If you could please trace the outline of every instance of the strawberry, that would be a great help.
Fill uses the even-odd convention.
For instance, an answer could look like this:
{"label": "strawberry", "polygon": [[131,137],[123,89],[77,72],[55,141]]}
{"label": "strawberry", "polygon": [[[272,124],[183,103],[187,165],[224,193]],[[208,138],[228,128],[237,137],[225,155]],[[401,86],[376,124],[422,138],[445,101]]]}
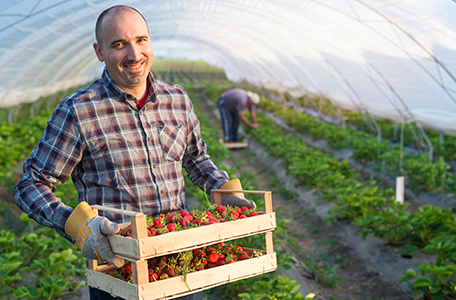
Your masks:
{"label": "strawberry", "polygon": [[247,216],[243,214],[242,215],[241,214],[239,218],[241,219],[243,219],[247,218]]}
{"label": "strawberry", "polygon": [[259,215],[255,212],[251,212],[249,215],[249,217],[257,216]]}
{"label": "strawberry", "polygon": [[230,264],[236,262],[232,259],[229,260],[225,263]]}
{"label": "strawberry", "polygon": [[122,275],[127,276],[130,274],[132,266],[131,268],[131,265],[128,265],[124,267],[121,272]]}
{"label": "strawberry", "polygon": [[183,218],[179,221],[180,223],[180,224],[183,228],[187,227],[189,222],[188,223],[188,219],[184,218]]}
{"label": "strawberry", "polygon": [[210,261],[208,262],[214,263],[219,259],[219,255],[217,253],[213,252],[209,255],[208,260]]}
{"label": "strawberry", "polygon": [[220,206],[219,204],[216,208],[216,210],[219,214],[223,214],[226,210],[227,212],[227,208],[224,206],[220,204]]}
{"label": "strawberry", "polygon": [[220,266],[225,264],[225,260],[220,258],[214,263],[218,266]]}
{"label": "strawberry", "polygon": [[212,263],[209,263],[207,266],[207,268],[212,268],[217,267],[217,265]]}
{"label": "strawberry", "polygon": [[183,217],[184,217],[188,215],[188,212],[184,210],[181,210],[180,214],[182,218]]}
{"label": "strawberry", "polygon": [[176,224],[174,223],[169,223],[168,225],[167,223],[167,228],[168,232],[171,232],[176,230]]}
{"label": "strawberry", "polygon": [[159,234],[159,231],[153,228],[152,227],[149,231],[149,236],[155,236]]}
{"label": "strawberry", "polygon": [[243,252],[239,257],[239,260],[245,260],[250,258],[247,253]]}
{"label": "strawberry", "polygon": [[244,252],[242,247],[241,246],[237,246],[236,249],[236,251],[240,253]]}
{"label": "strawberry", "polygon": [[156,226],[162,226],[161,219],[159,218],[157,218],[153,220],[153,225]]}
{"label": "strawberry", "polygon": [[239,213],[235,210],[234,209],[230,211],[231,217],[232,215],[235,219],[239,218]]}
{"label": "strawberry", "polygon": [[244,213],[245,212],[249,210],[250,209],[246,206],[242,206],[241,209]]}
{"label": "strawberry", "polygon": [[239,214],[241,214],[243,211],[242,212],[241,208],[237,207],[236,210],[238,213]]}
{"label": "strawberry", "polygon": [[173,270],[172,268],[168,270],[167,273],[169,277],[174,277],[175,275],[175,273],[174,268]]}

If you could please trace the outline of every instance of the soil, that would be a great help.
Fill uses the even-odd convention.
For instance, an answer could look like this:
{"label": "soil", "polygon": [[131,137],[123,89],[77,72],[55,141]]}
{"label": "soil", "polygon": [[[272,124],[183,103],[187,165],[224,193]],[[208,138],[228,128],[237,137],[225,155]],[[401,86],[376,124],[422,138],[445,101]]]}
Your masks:
{"label": "soil", "polygon": [[[278,162],[272,160],[265,164],[249,149],[231,150],[234,162],[224,162],[227,166],[235,164],[240,173],[249,172],[254,174],[259,190],[273,190],[273,205],[278,221],[284,219],[288,220],[287,237],[283,236],[280,245],[274,246],[283,249],[297,258],[299,262],[293,266],[295,270],[293,279],[308,291],[318,295],[313,299],[349,299],[353,300],[376,299],[403,300],[412,299],[411,294],[401,286],[383,276],[369,263],[356,253],[354,249],[341,239],[332,225],[324,221],[307,202],[303,197],[319,197],[312,191],[297,194],[283,188],[287,185],[270,166]],[[213,109],[207,101],[198,102],[200,106],[199,111],[204,114],[214,128],[221,128],[218,119],[214,118]],[[335,272],[330,271],[335,265]],[[222,136],[221,129],[219,133]]]}

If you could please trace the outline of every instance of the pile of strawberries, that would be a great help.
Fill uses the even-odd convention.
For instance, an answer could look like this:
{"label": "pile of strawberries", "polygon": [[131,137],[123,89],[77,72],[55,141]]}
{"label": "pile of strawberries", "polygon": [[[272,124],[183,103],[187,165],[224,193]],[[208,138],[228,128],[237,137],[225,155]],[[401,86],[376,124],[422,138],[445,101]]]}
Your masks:
{"label": "pile of strawberries", "polygon": [[[206,210],[193,210],[190,212],[183,210],[179,213],[169,214],[160,214],[158,218],[147,217],[148,232],[148,236],[154,236],[170,232],[188,229],[196,227],[204,226],[216,223],[232,221],[249,217],[257,216],[259,214],[253,210],[251,210],[245,206],[239,207],[234,207],[213,204]],[[121,230],[116,234],[128,237],[132,237],[131,225]]]}
{"label": "pile of strawberries", "polygon": [[[239,261],[244,260],[263,255],[262,253],[257,251],[249,252],[245,251],[242,247],[220,242],[220,243],[205,247],[151,259],[148,260],[148,268],[149,282],[151,282],[187,274],[193,272],[233,263]],[[132,283],[132,276],[131,265],[127,265],[122,268],[110,272],[109,275]]]}

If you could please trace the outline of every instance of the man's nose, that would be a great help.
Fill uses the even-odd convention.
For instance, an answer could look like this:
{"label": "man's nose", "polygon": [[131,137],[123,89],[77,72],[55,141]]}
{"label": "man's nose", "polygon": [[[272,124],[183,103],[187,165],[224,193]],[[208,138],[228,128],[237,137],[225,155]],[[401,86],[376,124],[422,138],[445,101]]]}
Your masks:
{"label": "man's nose", "polygon": [[133,44],[129,46],[127,59],[133,61],[137,61],[141,58],[141,54],[140,47],[136,45]]}

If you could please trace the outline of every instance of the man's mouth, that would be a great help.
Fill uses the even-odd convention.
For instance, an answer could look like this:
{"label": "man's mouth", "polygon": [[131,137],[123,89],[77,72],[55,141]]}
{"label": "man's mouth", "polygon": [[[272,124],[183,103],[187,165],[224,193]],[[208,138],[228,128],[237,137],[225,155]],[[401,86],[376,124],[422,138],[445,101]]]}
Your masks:
{"label": "man's mouth", "polygon": [[124,67],[129,70],[133,72],[139,71],[144,63],[144,61],[134,64],[125,64]]}

